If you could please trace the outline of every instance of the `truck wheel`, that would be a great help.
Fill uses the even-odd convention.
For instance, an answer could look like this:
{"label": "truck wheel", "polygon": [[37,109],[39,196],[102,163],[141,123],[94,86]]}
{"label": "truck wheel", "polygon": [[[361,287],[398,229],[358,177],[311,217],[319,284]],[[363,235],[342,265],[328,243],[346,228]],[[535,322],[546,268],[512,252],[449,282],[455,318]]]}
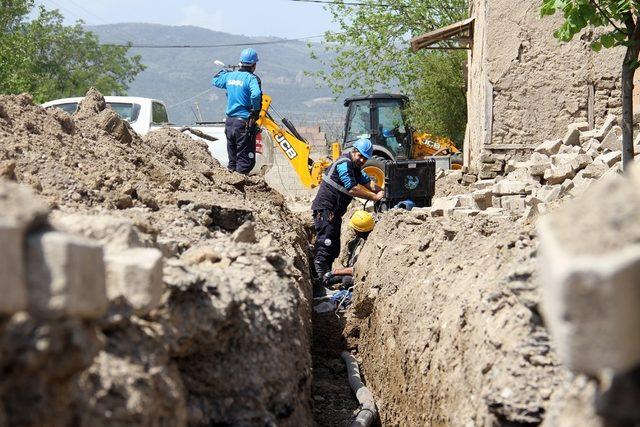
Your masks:
{"label": "truck wheel", "polygon": [[363,168],[364,172],[381,187],[384,187],[385,177],[385,165],[389,160],[383,157],[374,155],[366,162]]}

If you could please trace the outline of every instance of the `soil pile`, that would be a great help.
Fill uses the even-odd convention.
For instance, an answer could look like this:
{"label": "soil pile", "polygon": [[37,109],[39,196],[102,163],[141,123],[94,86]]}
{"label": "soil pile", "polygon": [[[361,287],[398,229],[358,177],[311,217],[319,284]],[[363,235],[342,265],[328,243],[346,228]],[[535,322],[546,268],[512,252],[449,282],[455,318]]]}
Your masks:
{"label": "soil pile", "polygon": [[[383,425],[532,425],[542,423],[551,407],[556,415],[549,425],[563,425],[566,406],[588,408],[593,386],[583,378],[576,383],[568,371],[560,366],[537,308],[539,300],[535,263],[537,239],[531,226],[507,217],[431,218],[424,209],[410,212],[391,211],[382,217],[363,248],[356,267],[357,285],[353,310],[345,334],[361,358],[366,379],[376,398]],[[586,419],[573,425],[594,425]],[[589,411],[575,411],[582,416]]]}
{"label": "soil pile", "polygon": [[[98,322],[98,333],[105,343],[89,367],[65,378],[66,385],[75,389],[67,415],[82,425],[215,425],[309,425],[311,418],[311,376],[309,307],[310,289],[306,231],[287,209],[282,196],[269,188],[262,179],[227,173],[208,153],[205,145],[167,127],[142,139],[108,107],[99,93],[90,91],[74,117],[57,110],[45,111],[25,95],[0,97],[0,175],[30,186],[55,210],[53,221],[59,228],[100,240],[108,254],[124,247],[158,247],[164,255],[164,293],[161,305],[147,314],[136,314],[123,298],[111,299],[108,313]],[[31,401],[9,402],[14,382],[3,384],[2,400],[29,412]],[[23,377],[20,387],[38,388],[26,369],[14,374]],[[8,424],[20,421],[9,413]],[[2,339],[9,339],[6,330],[1,331]]]}

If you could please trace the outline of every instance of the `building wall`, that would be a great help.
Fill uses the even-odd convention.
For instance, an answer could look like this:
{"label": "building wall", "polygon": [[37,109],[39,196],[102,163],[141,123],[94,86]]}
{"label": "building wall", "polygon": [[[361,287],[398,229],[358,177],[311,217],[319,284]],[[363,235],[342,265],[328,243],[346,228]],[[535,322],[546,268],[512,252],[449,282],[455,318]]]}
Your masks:
{"label": "building wall", "polygon": [[[307,188],[302,185],[295,171],[286,157],[278,147],[275,146],[274,165],[270,171],[266,174],[265,178],[269,185],[286,196],[298,196],[302,197],[314,195],[317,190],[312,190]],[[319,126],[313,127],[297,127],[298,131],[311,146],[311,150],[310,157],[315,160],[320,158],[329,156],[327,145],[326,134],[322,132]]]}
{"label": "building wall", "polygon": [[[464,150],[465,164],[482,178],[495,176],[509,158],[527,156],[542,140],[562,138],[568,124],[580,121],[589,121],[596,126],[609,114],[621,115],[620,71],[624,52],[619,48],[593,52],[589,47],[590,37],[581,33],[568,43],[559,43],[553,36],[553,32],[562,22],[560,15],[539,19],[540,0],[471,0],[470,14],[475,18],[473,47],[469,54],[468,127]],[[590,119],[590,103],[593,111]]]}

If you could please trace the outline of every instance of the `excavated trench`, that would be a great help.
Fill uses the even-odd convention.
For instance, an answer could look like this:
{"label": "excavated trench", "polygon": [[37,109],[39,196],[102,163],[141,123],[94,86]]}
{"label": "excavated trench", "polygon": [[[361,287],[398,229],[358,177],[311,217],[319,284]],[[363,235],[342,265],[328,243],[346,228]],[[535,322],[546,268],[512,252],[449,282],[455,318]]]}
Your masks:
{"label": "excavated trench", "polygon": [[[102,96],[92,90],[76,115],[41,110],[27,95],[0,97],[0,222],[6,256],[43,273],[10,283],[3,278],[1,292],[16,299],[14,305],[0,304],[0,425],[216,425],[341,426],[349,424],[358,408],[339,352],[349,350],[358,357],[368,388],[374,393],[381,425],[598,425],[593,416],[594,381],[572,374],[560,365],[538,312],[537,237],[532,225],[511,215],[435,216],[431,210],[392,211],[380,216],[357,261],[353,303],[344,313],[313,313],[308,245],[311,240],[309,218],[292,215],[283,197],[259,179],[230,174],[211,159],[205,147],[167,128],[142,139],[105,106]],[[48,256],[52,238],[58,248],[74,248],[75,254],[97,254],[105,269],[85,271],[80,263]],[[119,286],[114,274],[120,263],[147,272],[141,253],[162,258],[160,274],[139,275]],[[53,288],[47,276],[58,275],[66,287]],[[24,285],[24,301],[13,291]],[[82,285],[71,285],[76,277],[83,277]]]}

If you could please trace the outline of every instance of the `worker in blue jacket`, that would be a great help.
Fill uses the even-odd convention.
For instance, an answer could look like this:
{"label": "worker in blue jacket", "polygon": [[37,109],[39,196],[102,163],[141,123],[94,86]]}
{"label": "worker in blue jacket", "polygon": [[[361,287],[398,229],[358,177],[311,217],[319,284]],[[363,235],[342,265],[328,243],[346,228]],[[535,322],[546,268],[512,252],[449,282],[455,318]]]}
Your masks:
{"label": "worker in blue jacket", "polygon": [[365,138],[360,138],[354,144],[352,150],[344,153],[330,166],[323,176],[322,181],[312,205],[314,224],[316,235],[314,266],[317,278],[321,279],[331,268],[340,251],[340,238],[342,218],[354,197],[362,198],[374,201],[379,201],[384,197],[384,192],[362,169],[367,160],[372,156],[373,148],[371,141]]}
{"label": "worker in blue jacket", "polygon": [[225,127],[225,132],[227,140],[228,162],[228,170],[248,175],[255,165],[257,127],[255,123],[259,116],[262,100],[261,80],[254,74],[258,60],[258,54],[254,49],[248,48],[241,52],[239,69],[233,71],[223,70],[214,76],[212,81],[213,85],[219,88],[226,89],[227,93],[227,103]]}

